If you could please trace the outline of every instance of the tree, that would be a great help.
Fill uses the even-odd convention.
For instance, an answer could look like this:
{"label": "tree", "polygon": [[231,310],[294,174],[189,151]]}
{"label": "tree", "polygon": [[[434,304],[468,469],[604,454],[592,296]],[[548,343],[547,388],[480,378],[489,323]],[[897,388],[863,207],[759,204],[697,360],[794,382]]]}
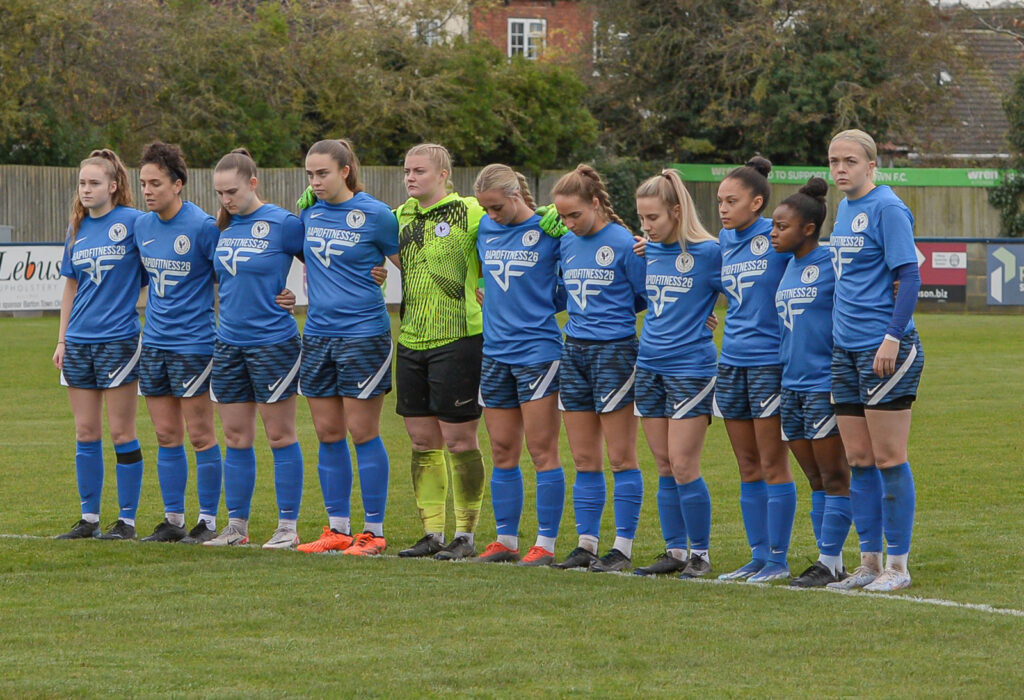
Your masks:
{"label": "tree", "polygon": [[882,140],[905,138],[923,115],[943,108],[944,94],[933,78],[944,61],[956,53],[952,29],[945,14],[924,0],[868,0],[856,4],[843,0],[681,0],[659,3],[627,0],[597,4],[602,35],[591,109],[612,136],[611,150],[647,159],[687,160],[695,157],[736,161],[761,151],[779,162],[821,163],[830,134],[842,128],[861,127]]}
{"label": "tree", "polygon": [[[1002,182],[988,191],[989,203],[1000,211],[1001,235],[1013,237],[1024,237],[1024,67],[1016,75],[1012,90],[1005,99],[1003,104],[1010,126],[1007,136],[1012,152],[1009,168],[1003,171]],[[990,30],[1012,35],[1021,45],[1024,56],[1024,20],[1014,20],[1005,24],[994,25],[987,22],[984,16],[978,16]]]}

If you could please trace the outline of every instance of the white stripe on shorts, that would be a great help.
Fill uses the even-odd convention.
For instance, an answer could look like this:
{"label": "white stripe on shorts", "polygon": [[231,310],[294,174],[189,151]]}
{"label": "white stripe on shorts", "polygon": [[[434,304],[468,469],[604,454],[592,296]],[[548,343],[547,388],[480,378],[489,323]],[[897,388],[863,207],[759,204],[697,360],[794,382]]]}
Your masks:
{"label": "white stripe on shorts", "polygon": [[679,409],[671,418],[676,419],[681,418],[700,402],[705,399],[708,394],[715,386],[717,377],[712,377],[706,386],[696,395]]}
{"label": "white stripe on shorts", "polygon": [[301,362],[301,351],[293,366],[286,376],[281,380],[279,385],[273,393],[268,399],[266,403],[268,404],[277,402],[281,395],[288,387],[299,370]]}
{"label": "white stripe on shorts", "polygon": [[193,397],[198,389],[207,379],[212,372],[213,360],[211,356],[209,363],[201,374],[194,378],[189,389],[184,393],[182,398],[188,398]]}
{"label": "white stripe on shorts", "polygon": [[717,392],[713,398],[712,406],[713,414],[716,418],[724,418],[720,408],[717,401]]}
{"label": "white stripe on shorts", "polygon": [[140,335],[140,337],[137,348],[133,356],[112,379],[108,388],[114,388],[121,385],[127,376],[136,366],[141,355],[142,344]]}
{"label": "white stripe on shorts", "polygon": [[781,394],[777,394],[772,395],[772,399],[764,409],[759,417],[760,418],[769,417],[779,409],[781,398]]}
{"label": "white stripe on shorts", "polygon": [[605,413],[614,412],[624,397],[633,386],[635,382],[636,369],[634,365],[632,373],[628,379],[616,392],[600,412]]}
{"label": "white stripe on shorts", "polygon": [[357,397],[359,399],[367,399],[380,383],[388,370],[390,370],[394,348],[393,344],[389,344],[389,352],[386,358],[376,373]]}
{"label": "white stripe on shorts", "polygon": [[812,439],[822,439],[828,436],[828,433],[837,425],[837,417],[833,414],[824,424],[814,436]]}
{"label": "white stripe on shorts", "polygon": [[911,345],[910,350],[906,359],[889,379],[882,384],[877,385],[872,389],[868,391],[869,399],[865,405],[870,406],[877,405],[896,385],[911,368],[918,353],[916,345]]}
{"label": "white stripe on shorts", "polygon": [[560,360],[554,360],[550,366],[530,400],[537,400],[543,397],[548,388],[557,375],[560,362]]}

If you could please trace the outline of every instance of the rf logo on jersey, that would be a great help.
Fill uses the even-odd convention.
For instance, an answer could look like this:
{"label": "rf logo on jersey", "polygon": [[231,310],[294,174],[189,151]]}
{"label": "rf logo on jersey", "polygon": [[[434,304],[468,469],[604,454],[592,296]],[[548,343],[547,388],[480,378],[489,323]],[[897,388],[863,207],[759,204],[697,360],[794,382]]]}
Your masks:
{"label": "rf logo on jersey", "polygon": [[599,248],[596,253],[595,258],[596,264],[606,267],[612,264],[615,258],[615,254],[612,248],[606,245]]}
{"label": "rf logo on jersey", "polygon": [[449,235],[451,231],[450,225],[446,222],[441,221],[435,227],[434,232],[437,237],[443,238]]}
{"label": "rf logo on jersey", "polygon": [[128,233],[127,228],[123,223],[115,223],[108,231],[108,236],[111,241],[115,243],[123,241],[126,237]]}
{"label": "rf logo on jersey", "polygon": [[677,256],[675,263],[675,267],[678,272],[682,274],[686,274],[692,270],[694,265],[694,259],[692,255],[684,252]]}
{"label": "rf logo on jersey", "polygon": [[811,265],[804,269],[801,275],[801,282],[808,285],[813,283],[818,279],[820,272],[817,265]]}
{"label": "rf logo on jersey", "polygon": [[851,230],[856,233],[861,233],[867,229],[869,222],[868,215],[864,212],[860,212],[853,220],[851,224]]}
{"label": "rf logo on jersey", "polygon": [[758,235],[750,242],[750,250],[753,255],[760,256],[766,253],[770,247],[770,243],[768,237],[764,235]]}
{"label": "rf logo on jersey", "polygon": [[190,240],[187,235],[182,234],[177,237],[174,242],[174,251],[179,255],[184,255],[189,252],[191,245]]}
{"label": "rf logo on jersey", "polygon": [[256,221],[251,228],[251,235],[253,238],[262,239],[268,235],[270,230],[270,226],[268,222],[264,221]]}
{"label": "rf logo on jersey", "polygon": [[349,227],[354,229],[362,227],[366,219],[365,213],[360,210],[354,209],[347,214],[346,219],[346,223]]}
{"label": "rf logo on jersey", "polygon": [[540,238],[540,232],[534,229],[524,232],[522,239],[522,244],[527,247],[530,247],[536,245]]}

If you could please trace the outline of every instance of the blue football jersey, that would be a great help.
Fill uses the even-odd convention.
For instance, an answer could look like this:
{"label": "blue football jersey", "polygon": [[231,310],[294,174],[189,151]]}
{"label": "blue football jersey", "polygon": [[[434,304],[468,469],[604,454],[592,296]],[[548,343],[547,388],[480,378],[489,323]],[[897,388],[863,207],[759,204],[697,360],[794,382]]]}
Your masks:
{"label": "blue football jersey", "polygon": [[228,227],[220,232],[215,255],[215,269],[219,286],[219,320],[217,338],[225,343],[241,346],[276,345],[297,335],[297,325],[293,316],[275,303],[275,296],[285,287],[293,256],[302,255],[303,227],[298,217],[273,204],[265,204],[247,216],[233,216]]}
{"label": "blue football jersey", "polygon": [[722,249],[722,283],[728,302],[720,361],[728,365],[742,367],[774,365],[779,364],[779,328],[774,305],[774,296],[785,268],[792,255],[776,253],[771,245],[770,236],[773,220],[763,217],[744,230],[722,229],[719,238]]}
{"label": "blue football jersey", "polygon": [[485,215],[478,227],[477,246],[485,288],[483,307],[483,351],[485,355],[510,365],[529,365],[559,359],[562,344],[560,328],[555,317],[560,251],[560,241],[544,234],[539,225],[540,217],[534,215],[521,224],[502,226]]}
{"label": "blue football jersey", "polygon": [[590,236],[579,236],[570,232],[560,238],[564,285],[568,294],[566,303],[569,319],[565,329],[566,334],[573,338],[588,340],[613,340],[636,335],[636,310],[646,308],[645,260],[631,251],[634,244],[633,236],[623,227],[615,223],[611,223]]}
{"label": "blue football jersey", "polygon": [[687,244],[685,253],[677,242],[669,245],[649,242],[646,247],[646,286],[648,305],[640,337],[637,366],[662,375],[682,377],[708,377],[716,375],[716,353],[712,331],[704,325],[721,290],[721,249],[717,240]]}
{"label": "blue football jersey", "polygon": [[801,258],[792,258],[786,268],[775,297],[781,335],[780,358],[783,366],[782,386],[793,391],[816,392],[830,392],[831,363],[833,346],[832,333],[832,311],[835,280],[828,246],[820,246]]}
{"label": "blue football jersey", "polygon": [[146,282],[146,274],[141,265],[139,253],[133,234],[134,226],[141,212],[128,207],[118,206],[99,218],[84,217],[73,243],[66,241],[61,266],[61,275],[77,280],[78,286],[69,318],[66,339],[78,343],[99,343],[129,338],[139,333],[140,327],[137,305],[141,288]]}
{"label": "blue football jersey", "polygon": [[214,302],[214,277],[213,262],[219,231],[213,218],[194,204],[186,201],[172,219],[164,221],[154,212],[143,214],[135,223],[135,240],[140,252],[142,263],[149,275],[149,289],[142,339],[144,345],[183,354],[212,355],[216,333]]}
{"label": "blue football jersey", "polygon": [[388,206],[361,191],[342,204],[331,204],[321,200],[300,213],[305,227],[304,252],[309,303],[305,332],[318,336],[335,337],[377,337],[391,330],[382,289],[372,279],[370,269],[383,263],[385,256],[398,254],[398,221]]}
{"label": "blue football jersey", "polygon": [[[896,278],[893,269],[908,263],[918,264],[913,234],[914,218],[910,211],[887,185],[876,187],[863,197],[853,201],[844,198],[838,206],[835,225],[829,242],[836,279],[836,291],[833,318],[833,332],[836,345],[846,350],[857,351],[878,348],[892,319],[895,298],[893,286]],[[904,332],[914,329],[912,318]]]}

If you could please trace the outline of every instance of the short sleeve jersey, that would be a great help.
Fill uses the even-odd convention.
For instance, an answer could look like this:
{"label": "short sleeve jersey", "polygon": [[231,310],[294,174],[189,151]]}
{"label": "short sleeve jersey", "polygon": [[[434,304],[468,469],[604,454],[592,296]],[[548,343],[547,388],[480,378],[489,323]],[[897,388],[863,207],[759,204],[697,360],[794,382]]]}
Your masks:
{"label": "short sleeve jersey", "polygon": [[241,346],[257,346],[278,344],[293,337],[299,332],[294,317],[274,302],[275,296],[285,287],[292,258],[301,254],[303,243],[303,227],[298,217],[273,204],[265,204],[251,214],[232,217],[229,226],[220,233],[215,254],[215,269],[219,286],[219,320],[217,338],[225,343]]}
{"label": "short sleeve jersey", "polygon": [[371,277],[371,268],[381,264],[386,256],[398,253],[398,224],[395,216],[388,206],[361,191],[342,204],[331,204],[321,200],[300,214],[305,228],[304,252],[309,301],[305,333],[325,337],[371,337],[389,333],[390,323],[382,290]]}
{"label": "short sleeve jersey", "polygon": [[771,219],[760,218],[744,230],[722,229],[719,238],[722,248],[722,283],[728,302],[720,361],[725,364],[740,367],[779,365],[779,327],[774,305],[775,292],[787,264],[792,255],[776,253],[770,244]]}
{"label": "short sleeve jersey", "polygon": [[560,327],[555,319],[560,242],[543,233],[539,225],[540,217],[533,215],[523,223],[505,226],[496,223],[486,216],[481,220],[476,247],[482,264],[485,293],[483,307],[483,353],[489,357],[511,365],[530,365],[559,359],[562,344]]}
{"label": "short sleeve jersey", "polygon": [[212,355],[216,332],[214,305],[214,253],[219,235],[214,219],[194,204],[186,201],[171,220],[164,221],[154,212],[144,213],[135,223],[135,240],[140,252],[142,263],[149,275],[149,288],[142,339],[144,345],[183,354]]}
{"label": "short sleeve jersey", "polygon": [[442,346],[462,338],[482,334],[482,311],[474,293],[480,273],[476,247],[477,228],[485,212],[474,198],[452,193],[425,209],[412,197],[397,210],[403,294],[399,343],[413,350],[426,350]]}
{"label": "short sleeve jersey", "polygon": [[830,260],[830,252],[828,246],[820,246],[801,258],[793,258],[787,266],[775,297],[781,335],[780,358],[783,366],[782,386],[793,391],[812,392],[826,392],[831,390],[832,326],[832,312],[835,278]]}
{"label": "short sleeve jersey", "polygon": [[[885,337],[886,329],[892,318],[895,301],[893,286],[896,278],[894,270],[904,264],[918,264],[913,235],[914,219],[909,209],[889,187],[882,184],[857,200],[843,199],[838,206],[835,225],[829,242],[836,279],[836,292],[833,316],[833,332],[836,345],[846,350],[859,351],[877,348]],[[904,332],[914,329],[912,318]]]}
{"label": "short sleeve jersey", "polygon": [[698,243],[688,243],[684,252],[678,243],[668,244],[648,243],[645,250],[648,307],[640,337],[637,366],[658,374],[681,377],[710,377],[715,375],[717,354],[712,332],[705,324],[713,309],[721,288],[720,280],[722,261],[720,245],[717,241],[703,241]]}
{"label": "short sleeve jersey", "polygon": [[133,234],[135,222],[142,213],[129,207],[118,206],[99,218],[84,217],[72,244],[70,238],[66,241],[61,266],[61,275],[77,280],[78,286],[69,318],[66,339],[75,343],[92,344],[131,338],[140,332],[140,323],[137,310],[139,293],[146,280]]}
{"label": "short sleeve jersey", "polygon": [[608,341],[633,336],[636,332],[636,309],[646,307],[645,260],[631,251],[635,241],[627,229],[616,223],[609,223],[599,231],[587,236],[579,236],[570,232],[560,238],[564,283],[568,293],[567,306],[569,318],[565,329],[567,336],[578,339]]}

